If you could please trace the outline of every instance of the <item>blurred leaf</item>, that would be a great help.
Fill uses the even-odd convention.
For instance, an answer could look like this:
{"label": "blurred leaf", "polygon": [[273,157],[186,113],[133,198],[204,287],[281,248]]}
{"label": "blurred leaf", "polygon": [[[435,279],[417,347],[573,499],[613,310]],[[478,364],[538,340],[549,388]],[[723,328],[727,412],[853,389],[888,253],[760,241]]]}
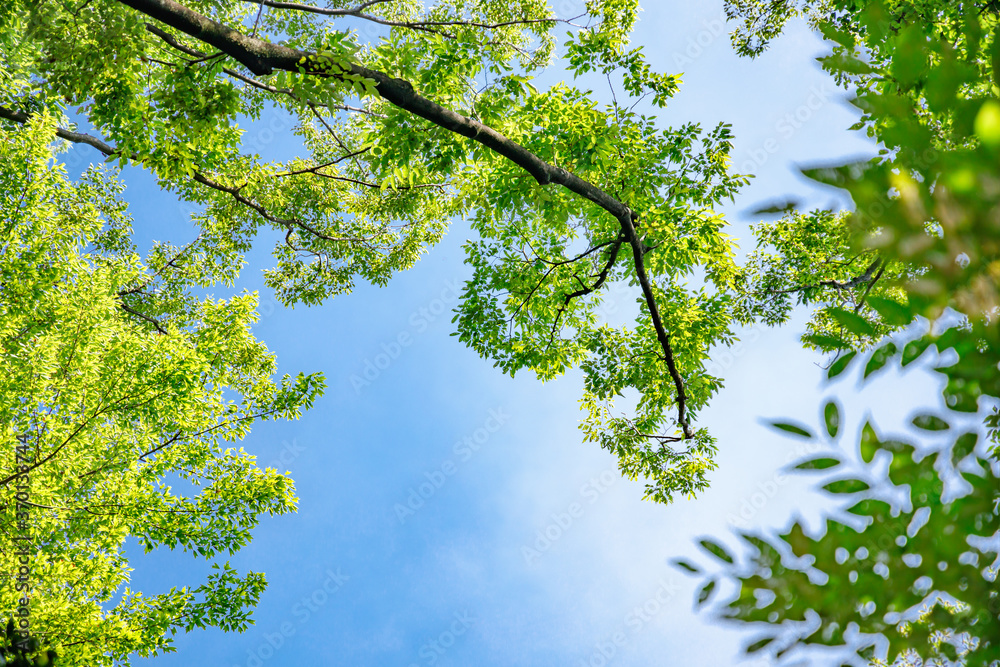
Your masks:
{"label": "blurred leaf", "polygon": [[702,606],[709,599],[716,587],[717,581],[713,579],[700,589],[697,598],[697,606]]}
{"label": "blurred leaf", "polygon": [[841,464],[841,461],[835,458],[825,457],[821,457],[819,458],[811,459],[794,466],[794,469],[809,470],[824,470]]}
{"label": "blurred leaf", "polygon": [[896,345],[890,341],[874,351],[871,355],[870,359],[865,368],[864,375],[866,379],[873,373],[884,367],[889,360],[893,358],[897,351]]}
{"label": "blurred leaf", "polygon": [[891,511],[891,506],[884,501],[875,499],[868,498],[860,501],[845,511],[858,515],[872,517],[889,516]]}
{"label": "blurred leaf", "polygon": [[757,652],[774,641],[775,637],[773,636],[766,636],[748,645],[745,649],[745,653],[749,655]]}
{"label": "blurred leaf", "polygon": [[732,556],[718,543],[706,538],[699,541],[700,546],[706,551],[717,558],[727,563],[732,564],[734,563]]}
{"label": "blurred leaf", "polygon": [[863,461],[867,463],[871,462],[876,451],[881,448],[881,444],[874,429],[868,421],[863,426],[861,437],[859,443],[860,454]]}
{"label": "blurred leaf", "polygon": [[855,358],[857,353],[852,351],[838,357],[831,365],[828,371],[828,378],[831,379],[841,374]]}
{"label": "blurred leaf", "polygon": [[769,426],[792,434],[811,439],[815,437],[811,432],[802,426],[789,422],[781,422],[775,421],[773,422],[769,422]]}
{"label": "blurred leaf", "polygon": [[898,40],[891,67],[892,73],[901,87],[910,87],[927,74],[928,55],[926,49],[927,44],[921,25],[908,25],[902,29]]}
{"label": "blurred leaf", "polygon": [[875,331],[871,324],[863,317],[853,312],[840,308],[830,308],[827,312],[832,317],[845,329],[850,332],[860,336],[873,336]]}
{"label": "blurred leaf", "polygon": [[1000,147],[1000,104],[995,100],[987,100],[982,106],[976,117],[974,126],[976,135],[986,145],[995,149]]}
{"label": "blurred leaf", "polygon": [[946,421],[936,416],[928,414],[923,414],[915,417],[912,420],[913,425],[921,429],[931,431],[938,431],[947,430],[951,427]]}
{"label": "blurred leaf", "polygon": [[856,479],[839,480],[826,484],[822,488],[834,494],[846,494],[855,493],[868,490],[871,487],[866,482]]}
{"label": "blurred leaf", "polygon": [[804,335],[801,340],[808,345],[812,345],[822,350],[827,351],[848,350],[851,348],[851,344],[844,340],[837,337],[819,334]]}
{"label": "blurred leaf", "polygon": [[694,565],[689,561],[684,559],[675,559],[671,561],[671,564],[692,574],[697,574],[702,571]]}
{"label": "blurred leaf", "polygon": [[974,452],[976,446],[979,438],[978,434],[974,432],[967,432],[957,438],[952,450],[951,458],[953,465],[958,465],[961,461]]}
{"label": "blurred leaf", "polygon": [[883,319],[887,323],[894,326],[904,326],[912,321],[913,317],[912,313],[909,307],[889,298],[874,296],[869,296],[866,300],[867,305],[874,309]]}
{"label": "blurred leaf", "polygon": [[927,336],[910,342],[904,347],[901,364],[904,367],[921,356],[925,352],[932,342]]}
{"label": "blurred leaf", "polygon": [[836,438],[839,432],[841,419],[839,407],[835,401],[828,401],[824,407],[823,415],[828,434],[832,438]]}
{"label": "blurred leaf", "polygon": [[752,210],[749,215],[756,215],[783,214],[795,210],[800,206],[800,202],[793,199],[788,199],[773,202]]}

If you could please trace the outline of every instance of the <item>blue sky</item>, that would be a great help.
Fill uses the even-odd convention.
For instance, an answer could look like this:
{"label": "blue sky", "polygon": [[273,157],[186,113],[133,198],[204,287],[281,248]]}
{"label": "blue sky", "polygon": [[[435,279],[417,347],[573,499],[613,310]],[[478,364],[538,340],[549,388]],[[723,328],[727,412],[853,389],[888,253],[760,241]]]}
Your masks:
{"label": "blue sky", "polygon": [[[263,286],[259,271],[269,262],[270,239],[262,238],[238,287],[261,290],[261,318],[255,332],[277,354],[282,373],[323,371],[330,387],[314,409],[296,422],[262,424],[243,443],[263,464],[291,471],[301,503],[298,514],[262,521],[251,545],[231,559],[239,570],[265,571],[270,585],[255,613],[256,625],[241,636],[203,631],[177,637],[177,653],[153,660],[160,667],[200,664],[234,667],[309,664],[365,666],[494,665],[735,665],[748,635],[719,625],[693,609],[694,583],[668,564],[678,555],[705,560],[693,543],[701,535],[727,537],[730,521],[741,514],[748,528],[781,527],[798,510],[817,525],[822,501],[807,480],[783,476],[780,467],[809,453],[802,444],[780,438],[761,424],[761,418],[790,416],[816,424],[822,395],[820,357],[798,348],[802,318],[779,330],[745,330],[741,347],[712,357],[728,385],[701,419],[719,437],[719,464],[708,493],[667,507],[641,501],[642,485],[621,479],[612,455],[583,441],[578,429],[581,377],[575,373],[543,385],[531,376],[505,377],[449,335],[458,287],[469,275],[460,248],[470,231],[458,222],[418,264],[382,289],[366,286],[317,308],[283,309]],[[825,48],[802,24],[796,24],[755,62],[734,56],[720,3],[648,2],[634,39],[657,70],[684,73],[684,84],[664,117],[664,124],[730,122],[736,135],[735,168],[758,176],[727,211],[734,235],[748,243],[749,210],[762,201],[793,194],[817,206],[837,201],[835,193],[812,187],[796,174],[795,165],[871,153],[870,144],[846,130],[855,114],[813,59]],[[132,168],[125,175],[139,238],[182,242],[191,235],[185,209]],[[900,421],[936,385],[924,374],[911,375],[846,399],[852,427],[871,409],[887,424]],[[135,557],[132,586],[151,594],[202,581],[208,566],[186,554],[166,551]],[[269,155],[295,153],[287,121],[274,113],[253,127],[247,137]],[[557,9],[568,15],[577,3],[564,1]],[[630,307],[623,294],[612,307]],[[855,390],[849,379],[840,393]]]}

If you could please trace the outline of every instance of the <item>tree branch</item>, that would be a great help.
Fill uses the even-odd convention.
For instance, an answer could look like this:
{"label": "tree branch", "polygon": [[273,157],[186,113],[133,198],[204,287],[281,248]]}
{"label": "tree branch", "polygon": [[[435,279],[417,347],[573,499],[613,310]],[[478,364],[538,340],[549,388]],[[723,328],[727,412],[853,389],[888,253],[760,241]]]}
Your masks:
{"label": "tree branch", "polygon": [[118,304],[121,309],[146,321],[152,324],[157,331],[161,334],[166,334],[166,332],[158,321],[142,313],[135,310],[128,306],[123,301]]}
{"label": "tree branch", "polygon": [[[774,290],[767,292],[774,295],[780,295],[793,293],[821,287],[831,287],[836,290],[840,291],[854,288],[864,284],[869,284],[869,289],[873,282],[878,279],[875,275],[876,270],[881,266],[884,271],[884,267],[880,258],[876,258],[867,268],[863,274],[854,277],[847,281],[827,280],[820,281],[816,283],[798,286],[783,290]],[[878,277],[882,275],[882,271],[878,271]],[[869,293],[866,290],[865,297]]]}
{"label": "tree branch", "polygon": [[302,70],[312,75],[346,81],[350,75],[374,80],[377,94],[388,103],[454,133],[477,142],[527,171],[541,185],[559,185],[597,205],[616,218],[633,250],[636,273],[671,377],[677,392],[678,422],[686,438],[694,437],[686,417],[686,395],[683,381],[677,369],[668,334],[660,316],[652,286],[643,263],[644,248],[637,236],[633,223],[638,217],[627,205],[595,185],[559,167],[554,166],[489,126],[444,107],[417,93],[411,83],[352,62],[347,72],[332,72],[314,54],[249,36],[199,13],[173,0],[117,0],[122,3],[222,51],[239,62],[256,75],[267,75],[276,70],[295,72]]}
{"label": "tree branch", "polygon": [[569,19],[561,19],[554,17],[539,19],[518,19],[491,24],[473,21],[454,20],[446,21],[395,21],[364,13],[369,6],[389,0],[377,0],[366,2],[354,8],[346,9],[323,8],[299,3],[274,0],[242,0],[246,2],[278,9],[287,9],[334,17],[352,17],[365,20],[389,27],[400,27],[429,32],[452,38],[454,35],[433,29],[441,27],[469,27],[492,30],[513,25],[529,25],[541,23],[564,23],[574,25],[571,21],[584,15],[580,15]]}
{"label": "tree branch", "polygon": [[[226,186],[198,172],[194,172],[193,179],[197,182],[216,190],[231,195],[236,201],[253,210],[265,219],[288,229],[297,227],[323,240],[366,243],[366,239],[354,237],[336,237],[328,235],[299,220],[278,217],[272,214],[265,208],[240,193],[244,186],[236,187]],[[71,142],[90,145],[109,157],[120,154],[118,149],[90,135],[75,132],[56,127],[56,135]],[[22,124],[27,124],[29,117],[25,114],[0,106],[0,117]],[[337,180],[349,181],[360,185],[377,188],[378,184],[371,184],[344,178],[337,178]],[[428,184],[420,187],[437,187],[443,184]],[[133,155],[130,159],[139,159]],[[334,176],[323,175],[330,178]]]}

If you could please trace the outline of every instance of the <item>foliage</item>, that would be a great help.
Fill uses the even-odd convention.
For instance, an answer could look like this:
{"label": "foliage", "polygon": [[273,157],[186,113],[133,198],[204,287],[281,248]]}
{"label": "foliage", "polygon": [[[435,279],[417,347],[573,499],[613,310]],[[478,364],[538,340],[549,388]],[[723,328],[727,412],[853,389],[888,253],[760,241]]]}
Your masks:
{"label": "foliage", "polygon": [[[943,396],[953,415],[917,415],[913,425],[926,432],[949,430],[951,418],[961,413],[983,416],[993,445],[989,452],[972,430],[937,448],[881,438],[869,424],[861,432],[859,446],[864,480],[845,475],[840,456],[802,463],[800,468],[832,470],[836,476],[824,489],[852,495],[851,519],[828,520],[825,534],[812,540],[798,523],[777,538],[744,537],[756,550],[749,574],[733,565],[725,575],[739,581],[741,590],[723,614],[738,621],[770,624],[769,633],[747,648],[791,657],[793,648],[811,645],[848,646],[857,660],[876,665],[995,665],[1000,658],[1000,600],[995,583],[997,562],[983,563],[980,558],[997,550],[978,538],[997,539],[1000,511],[997,477],[1000,331],[997,326],[1000,235],[997,227],[1000,133],[999,43],[993,3],[901,2],[759,3],[729,2],[730,10],[747,21],[734,39],[749,56],[760,52],[791,15],[801,12],[833,43],[833,53],[820,62],[839,81],[855,89],[862,116],[856,127],[880,142],[880,155],[871,161],[806,170],[818,182],[846,189],[856,207],[848,213],[793,213],[763,228],[772,245],[749,263],[748,282],[780,289],[790,275],[861,259],[885,272],[866,270],[845,308],[827,307],[816,313],[807,343],[839,352],[827,374],[837,376],[859,361],[858,349],[877,344],[864,365],[864,379],[888,366],[903,367],[935,347],[943,364],[934,369],[944,377]],[[801,230],[826,226],[842,246],[800,242]],[[882,338],[884,325],[897,327],[919,322],[905,346]],[[831,438],[838,432],[839,411],[829,403],[824,411]],[[827,313],[855,337],[822,332]],[[712,577],[698,599],[704,602],[717,583]],[[777,321],[788,304],[778,301],[770,318]],[[868,490],[882,472],[888,479]],[[867,525],[855,529],[859,516]]]}
{"label": "foliage", "polygon": [[[581,17],[557,17],[543,0],[441,0],[437,2],[302,3],[238,0],[93,0],[81,4],[18,0],[4,9],[0,38],[6,62],[0,116],[19,123],[42,108],[63,119],[60,137],[102,150],[109,160],[128,161],[153,172],[163,187],[202,208],[194,217],[203,232],[193,251],[214,271],[233,272],[263,227],[281,232],[267,281],[285,304],[314,304],[351,290],[357,279],[381,285],[443,237],[450,219],[468,218],[477,236],[465,245],[472,273],[457,313],[457,335],[508,374],[528,370],[547,380],[578,366],[584,371],[584,437],[616,453],[627,477],[647,479],[646,496],[664,502],[702,490],[714,465],[715,440],[694,422],[722,383],[704,367],[709,348],[732,343],[738,275],[732,243],[715,208],[747,181],[728,170],[732,136],[726,124],[705,130],[693,123],[667,129],[635,109],[643,99],[662,109],[678,89],[679,76],[654,71],[628,39],[639,9],[635,0],[589,0]],[[288,161],[266,160],[246,137],[249,127],[273,114],[289,114],[304,153]],[[541,91],[532,80],[551,61],[562,30],[566,70],[578,79],[612,85],[613,104],[599,105],[591,89],[563,82]],[[613,327],[600,320],[600,307],[615,283],[632,285],[641,309],[632,325]],[[71,120],[93,127],[99,137],[77,133]],[[614,404],[621,395],[637,405],[631,414]],[[374,28],[370,42],[359,38],[359,28]]]}
{"label": "foliage", "polygon": [[[847,501],[844,512],[827,520],[821,535],[812,538],[798,520],[785,532],[772,537],[740,533],[749,548],[747,563],[707,540],[723,569],[712,574],[684,561],[683,568],[705,578],[698,600],[703,605],[720,580],[732,580],[739,586],[737,595],[720,608],[722,618],[762,627],[766,630],[747,647],[747,654],[767,653],[787,665],[807,655],[817,662],[820,655],[807,650],[818,646],[844,649],[829,656],[840,665],[846,649],[851,664],[939,665],[988,666],[1000,659],[1000,594],[996,587],[1000,553],[994,538],[1000,529],[1000,464],[987,458],[976,430],[961,431],[935,447],[882,437],[866,422],[859,435],[856,458],[847,456],[835,445],[842,423],[838,406],[831,402],[826,408],[828,449],[793,466],[801,474],[822,474],[823,490]],[[949,431],[953,415],[920,414],[912,420],[927,441],[929,431]]]}
{"label": "foliage", "polygon": [[49,667],[56,664],[58,655],[50,649],[39,651],[40,645],[37,639],[33,637],[20,635],[15,629],[15,623],[12,617],[6,625],[4,633],[0,638],[0,658],[5,666],[16,667]]}
{"label": "foliage", "polygon": [[740,282],[745,287],[738,302],[737,316],[747,322],[757,319],[772,325],[784,323],[796,305],[812,306],[815,310],[803,339],[805,346],[821,350],[865,349],[910,320],[909,316],[882,315],[876,305],[887,299],[899,300],[905,295],[901,286],[914,272],[903,262],[886,260],[875,250],[863,247],[845,254],[845,248],[850,248],[851,232],[848,213],[820,210],[808,212],[791,212],[777,222],[756,224],[754,231],[758,246],[741,269]]}
{"label": "foliage", "polygon": [[[247,544],[260,516],[293,512],[296,500],[291,480],[273,469],[261,470],[247,452],[233,447],[259,419],[293,418],[312,404],[323,387],[320,376],[285,377],[276,385],[274,356],[251,335],[257,295],[245,294],[226,299],[196,297],[190,284],[217,281],[193,249],[158,245],[144,262],[128,241],[132,222],[119,196],[123,187],[110,170],[93,168],[72,184],[53,156],[54,118],[40,111],[23,127],[0,130],[0,350],[4,372],[0,384],[0,422],[3,432],[0,471],[0,570],[19,575],[0,590],[0,608],[27,608],[31,632],[58,654],[61,665],[127,664],[130,655],[148,656],[172,650],[170,636],[178,630],[211,627],[241,631],[250,624],[250,613],[266,583],[261,573],[238,574],[224,559]],[[203,584],[151,595],[130,589],[125,546],[128,539],[146,548],[180,548],[212,563],[214,571]]]}
{"label": "foliage", "polygon": [[[809,169],[806,175],[822,183],[847,190],[856,208],[848,214],[794,213],[764,230],[777,252],[751,268],[748,283],[781,286],[786,272],[799,270],[803,253],[794,240],[802,221],[835,221],[834,236],[842,245],[825,248],[812,236],[806,263],[821,267],[870,259],[885,269],[855,287],[871,295],[859,311],[871,326],[840,316],[841,324],[857,333],[869,333],[868,343],[887,331],[885,325],[902,325],[918,317],[936,320],[948,312],[962,316],[965,325],[911,343],[910,355],[934,344],[959,355],[947,374],[946,401],[955,409],[976,412],[981,395],[1000,397],[1000,332],[996,325],[1000,304],[1000,235],[996,223],[1000,177],[1000,90],[996,71],[1000,64],[1000,42],[995,36],[997,20],[992,8],[971,3],[884,3],[874,0],[830,7],[807,3],[804,8],[833,46],[833,54],[821,60],[825,69],[844,83],[855,86],[862,117],[854,129],[863,129],[881,143],[881,155],[871,161]],[[855,338],[824,335],[827,349],[851,349],[859,344]],[[827,316],[820,310],[812,326],[822,334]],[[996,437],[997,414],[987,420]]]}

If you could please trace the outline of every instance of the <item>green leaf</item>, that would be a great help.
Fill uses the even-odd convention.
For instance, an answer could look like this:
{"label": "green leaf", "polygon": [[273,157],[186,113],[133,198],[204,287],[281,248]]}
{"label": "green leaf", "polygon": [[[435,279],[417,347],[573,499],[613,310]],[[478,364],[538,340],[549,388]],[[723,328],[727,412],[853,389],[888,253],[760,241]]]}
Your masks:
{"label": "green leaf", "polygon": [[894,343],[888,342],[874,351],[865,367],[864,374],[864,378],[868,378],[871,374],[876,372],[885,366],[888,361],[894,357],[897,352],[897,348]]}
{"label": "green leaf", "polygon": [[1000,89],[1000,40],[997,39],[995,33],[991,48],[991,65],[992,83]]}
{"label": "green leaf", "polygon": [[877,312],[887,324],[894,326],[904,326],[908,324],[912,321],[913,317],[912,311],[909,307],[889,298],[874,296],[869,296],[866,300],[866,304]]}
{"label": "green leaf", "polygon": [[787,199],[766,204],[752,210],[749,214],[754,216],[763,215],[785,214],[798,208],[800,204],[797,200]]}
{"label": "green leaf", "polygon": [[861,516],[878,517],[888,517],[891,513],[891,506],[885,501],[869,498],[860,501],[845,511]]}
{"label": "green leaf", "polygon": [[701,572],[699,568],[686,559],[675,559],[671,561],[671,564],[692,574],[697,574]]}
{"label": "green leaf", "polygon": [[714,541],[706,538],[699,541],[700,546],[706,551],[717,558],[727,563],[731,564],[735,563],[732,557],[721,545]]}
{"label": "green leaf", "polygon": [[774,421],[768,423],[769,426],[792,434],[811,439],[815,437],[811,432],[802,426],[791,422]]}
{"label": "green leaf", "polygon": [[908,87],[916,84],[919,79],[926,76],[928,69],[928,55],[927,43],[922,27],[918,25],[908,25],[902,29],[892,62],[891,69],[894,76],[901,86]]}
{"label": "green leaf", "polygon": [[697,606],[702,606],[707,602],[715,589],[717,583],[715,579],[712,579],[701,588],[697,596]]}
{"label": "green leaf", "polygon": [[974,126],[976,135],[984,145],[988,146],[995,149],[1000,147],[1000,103],[995,100],[987,100],[980,109],[976,117]]}
{"label": "green leaf", "polygon": [[821,487],[831,493],[838,494],[847,494],[856,493],[868,490],[871,487],[866,482],[856,479],[845,479],[833,481]]}
{"label": "green leaf", "polygon": [[932,342],[927,335],[921,338],[910,342],[903,349],[901,364],[903,368],[924,354]]}
{"label": "green leaf", "polygon": [[835,458],[827,457],[821,457],[817,458],[811,459],[794,466],[795,469],[808,470],[824,470],[841,464],[841,461]]}
{"label": "green leaf", "polygon": [[744,652],[748,655],[759,651],[774,641],[775,637],[773,636],[766,636],[753,642],[746,647]]}
{"label": "green leaf", "polygon": [[821,334],[810,334],[802,337],[802,341],[807,344],[814,346],[819,349],[826,351],[848,350],[852,347],[850,343],[838,337]]}
{"label": "green leaf", "polygon": [[826,21],[819,21],[816,26],[825,38],[850,50],[854,48],[855,44],[855,37],[848,31],[839,29],[833,23]]}
{"label": "green leaf", "polygon": [[839,308],[829,308],[826,312],[832,317],[846,330],[857,335],[869,337],[874,335],[875,331],[871,324],[863,317],[853,312]]}
{"label": "green leaf", "polygon": [[823,413],[825,425],[828,433],[831,438],[836,438],[839,432],[841,420],[839,405],[834,401],[828,401],[824,407]]}
{"label": "green leaf", "polygon": [[867,463],[871,462],[876,452],[882,448],[882,444],[870,422],[866,422],[863,427],[859,444],[860,454],[863,461]]}
{"label": "green leaf", "polygon": [[920,429],[930,431],[938,431],[947,430],[951,427],[946,421],[936,416],[929,414],[922,414],[912,418],[912,424]]}
{"label": "green leaf", "polygon": [[979,438],[978,434],[974,432],[967,432],[958,437],[952,448],[951,458],[953,465],[957,466],[964,459],[974,452]]}
{"label": "green leaf", "polygon": [[828,371],[828,379],[831,379],[843,373],[854,359],[857,353],[853,351],[838,356],[831,365]]}

